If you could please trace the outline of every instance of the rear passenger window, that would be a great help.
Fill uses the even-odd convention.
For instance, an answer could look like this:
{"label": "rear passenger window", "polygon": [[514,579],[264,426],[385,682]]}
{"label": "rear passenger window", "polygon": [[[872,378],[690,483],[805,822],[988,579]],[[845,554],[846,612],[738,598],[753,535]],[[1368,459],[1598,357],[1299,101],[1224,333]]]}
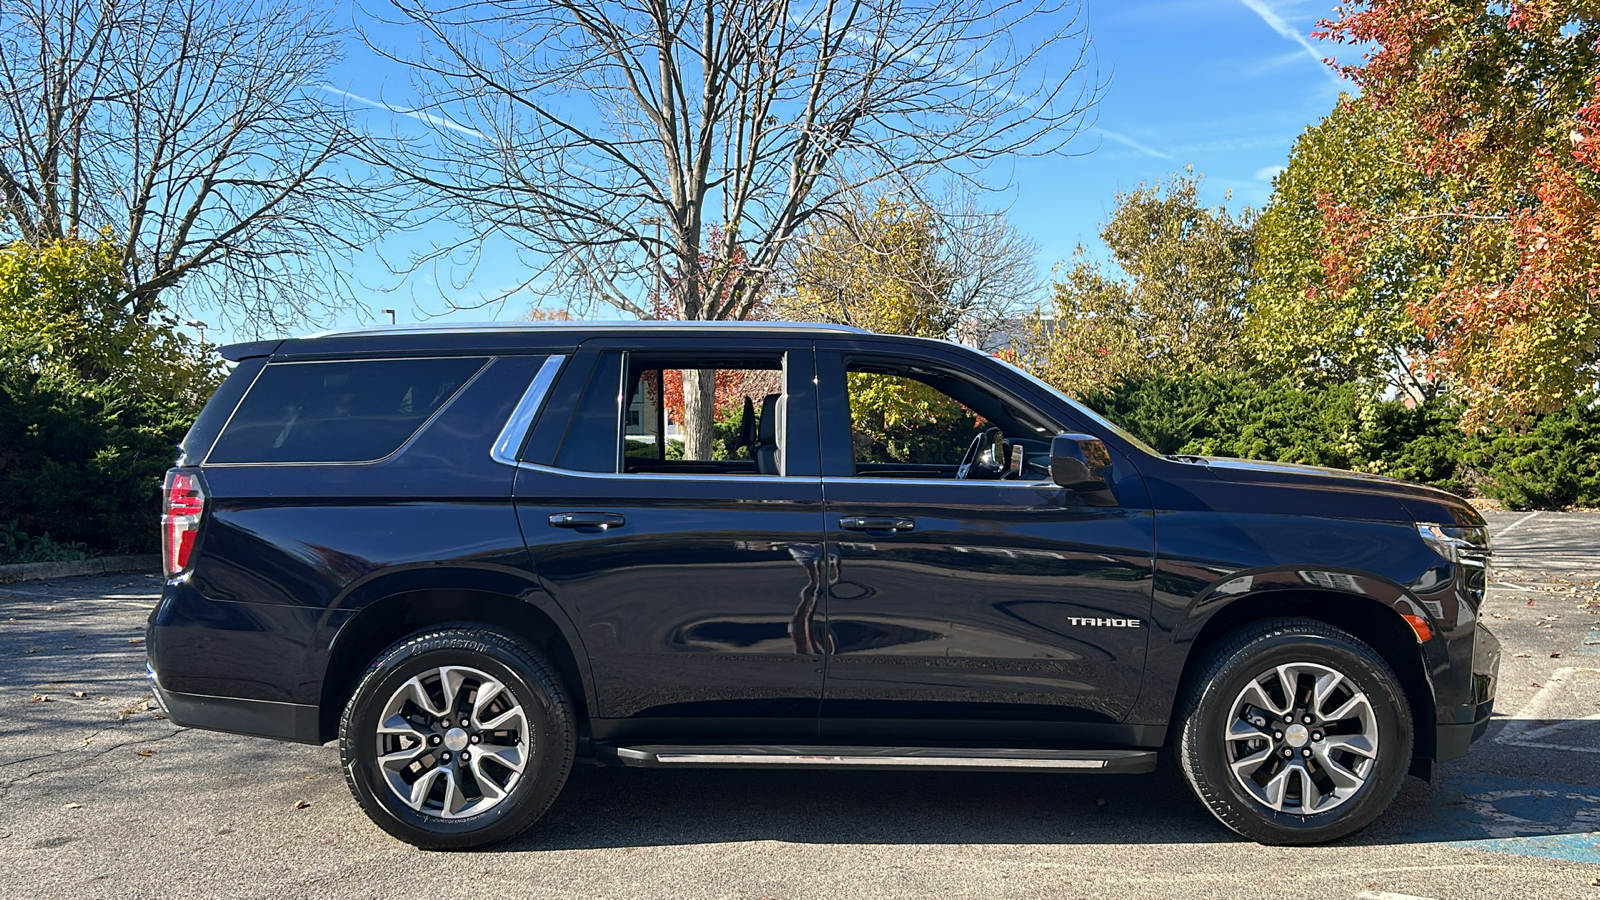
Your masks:
{"label": "rear passenger window", "polygon": [[[710,357],[612,353],[602,358],[590,379],[556,458],[557,468],[616,474],[706,475],[783,475],[786,471],[785,451],[787,438],[783,356]],[[686,432],[686,386],[698,378],[713,385],[710,446],[691,449]]]}
{"label": "rear passenger window", "polygon": [[207,463],[362,462],[380,460],[400,448],[484,366],[486,358],[421,358],[411,359],[268,364],[244,398],[208,457]]}

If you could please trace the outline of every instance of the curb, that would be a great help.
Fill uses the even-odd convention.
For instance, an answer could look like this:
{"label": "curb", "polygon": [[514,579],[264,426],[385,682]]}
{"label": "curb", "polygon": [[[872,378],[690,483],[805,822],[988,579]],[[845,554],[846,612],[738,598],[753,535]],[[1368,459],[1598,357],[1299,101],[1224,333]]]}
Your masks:
{"label": "curb", "polygon": [[21,582],[90,575],[137,573],[159,574],[161,563],[160,555],[130,555],[104,557],[81,560],[0,565],[0,583]]}

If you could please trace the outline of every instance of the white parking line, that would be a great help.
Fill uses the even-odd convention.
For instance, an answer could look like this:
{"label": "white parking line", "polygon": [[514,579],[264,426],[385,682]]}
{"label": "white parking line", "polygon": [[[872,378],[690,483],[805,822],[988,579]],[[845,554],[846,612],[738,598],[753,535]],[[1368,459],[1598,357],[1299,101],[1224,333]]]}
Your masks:
{"label": "white parking line", "polygon": [[1540,511],[1535,511],[1517,520],[1492,537],[1497,539],[1502,537],[1526,522],[1540,515]]}
{"label": "white parking line", "polygon": [[1431,900],[1431,898],[1422,897],[1413,895],[1382,891],[1363,891],[1355,896],[1360,900]]}
{"label": "white parking line", "polygon": [[1549,737],[1571,729],[1587,727],[1587,723],[1600,720],[1600,714],[1591,715],[1578,719],[1568,719],[1552,724],[1532,724],[1545,721],[1544,711],[1558,688],[1564,687],[1568,680],[1585,675],[1600,675],[1600,669],[1569,667],[1557,670],[1521,711],[1516,713],[1495,738],[1495,742],[1508,745],[1576,752],[1600,754],[1600,746],[1560,744],[1538,739]]}

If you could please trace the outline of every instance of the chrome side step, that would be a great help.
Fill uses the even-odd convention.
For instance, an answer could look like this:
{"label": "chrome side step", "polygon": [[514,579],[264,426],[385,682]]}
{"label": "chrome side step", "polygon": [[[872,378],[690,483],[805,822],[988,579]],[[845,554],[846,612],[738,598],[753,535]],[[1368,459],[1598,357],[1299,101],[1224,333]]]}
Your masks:
{"label": "chrome side step", "polygon": [[780,768],[816,766],[849,769],[899,768],[982,771],[995,770],[1045,770],[1128,774],[1154,771],[1157,752],[1148,750],[1071,750],[983,748],[822,746],[786,746],[720,745],[716,746],[652,745],[613,748],[617,762],[634,767],[680,768],[732,767],[743,768]]}

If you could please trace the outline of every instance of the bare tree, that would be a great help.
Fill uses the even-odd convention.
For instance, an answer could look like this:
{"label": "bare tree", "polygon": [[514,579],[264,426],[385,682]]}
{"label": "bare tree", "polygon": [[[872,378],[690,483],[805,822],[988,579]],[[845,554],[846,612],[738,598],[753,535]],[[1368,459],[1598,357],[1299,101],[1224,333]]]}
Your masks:
{"label": "bare tree", "polygon": [[1019,231],[1002,212],[984,208],[975,192],[958,187],[944,192],[937,201],[919,200],[899,194],[851,194],[799,235],[778,280],[783,287],[772,300],[773,311],[782,318],[850,324],[876,331],[958,339],[982,347],[1042,300],[1046,289],[1035,262],[1039,245]]}
{"label": "bare tree", "polygon": [[[471,237],[439,251],[484,251],[504,239],[527,251],[529,284],[649,319],[651,285],[668,285],[668,313],[682,319],[735,319],[748,317],[794,234],[845,194],[887,179],[913,186],[935,171],[970,177],[987,161],[1023,154],[1057,153],[1080,131],[1101,89],[1091,70],[1087,33],[1076,0],[458,0],[391,0],[403,19],[424,32],[422,56],[391,55],[413,66],[428,108],[414,113],[435,126],[428,140],[415,143],[396,165],[449,204]],[[713,385],[707,377],[686,384],[687,454],[708,451]],[[720,239],[707,251],[702,243],[710,226],[720,226]]]}
{"label": "bare tree", "polygon": [[111,239],[121,250],[129,313],[141,321],[179,303],[210,309],[252,331],[272,331],[324,315],[350,295],[335,258],[366,243],[385,218],[350,154],[362,145],[341,104],[319,81],[339,56],[339,36],[322,6],[292,0],[6,0],[0,4],[0,234],[38,245],[68,237]]}

